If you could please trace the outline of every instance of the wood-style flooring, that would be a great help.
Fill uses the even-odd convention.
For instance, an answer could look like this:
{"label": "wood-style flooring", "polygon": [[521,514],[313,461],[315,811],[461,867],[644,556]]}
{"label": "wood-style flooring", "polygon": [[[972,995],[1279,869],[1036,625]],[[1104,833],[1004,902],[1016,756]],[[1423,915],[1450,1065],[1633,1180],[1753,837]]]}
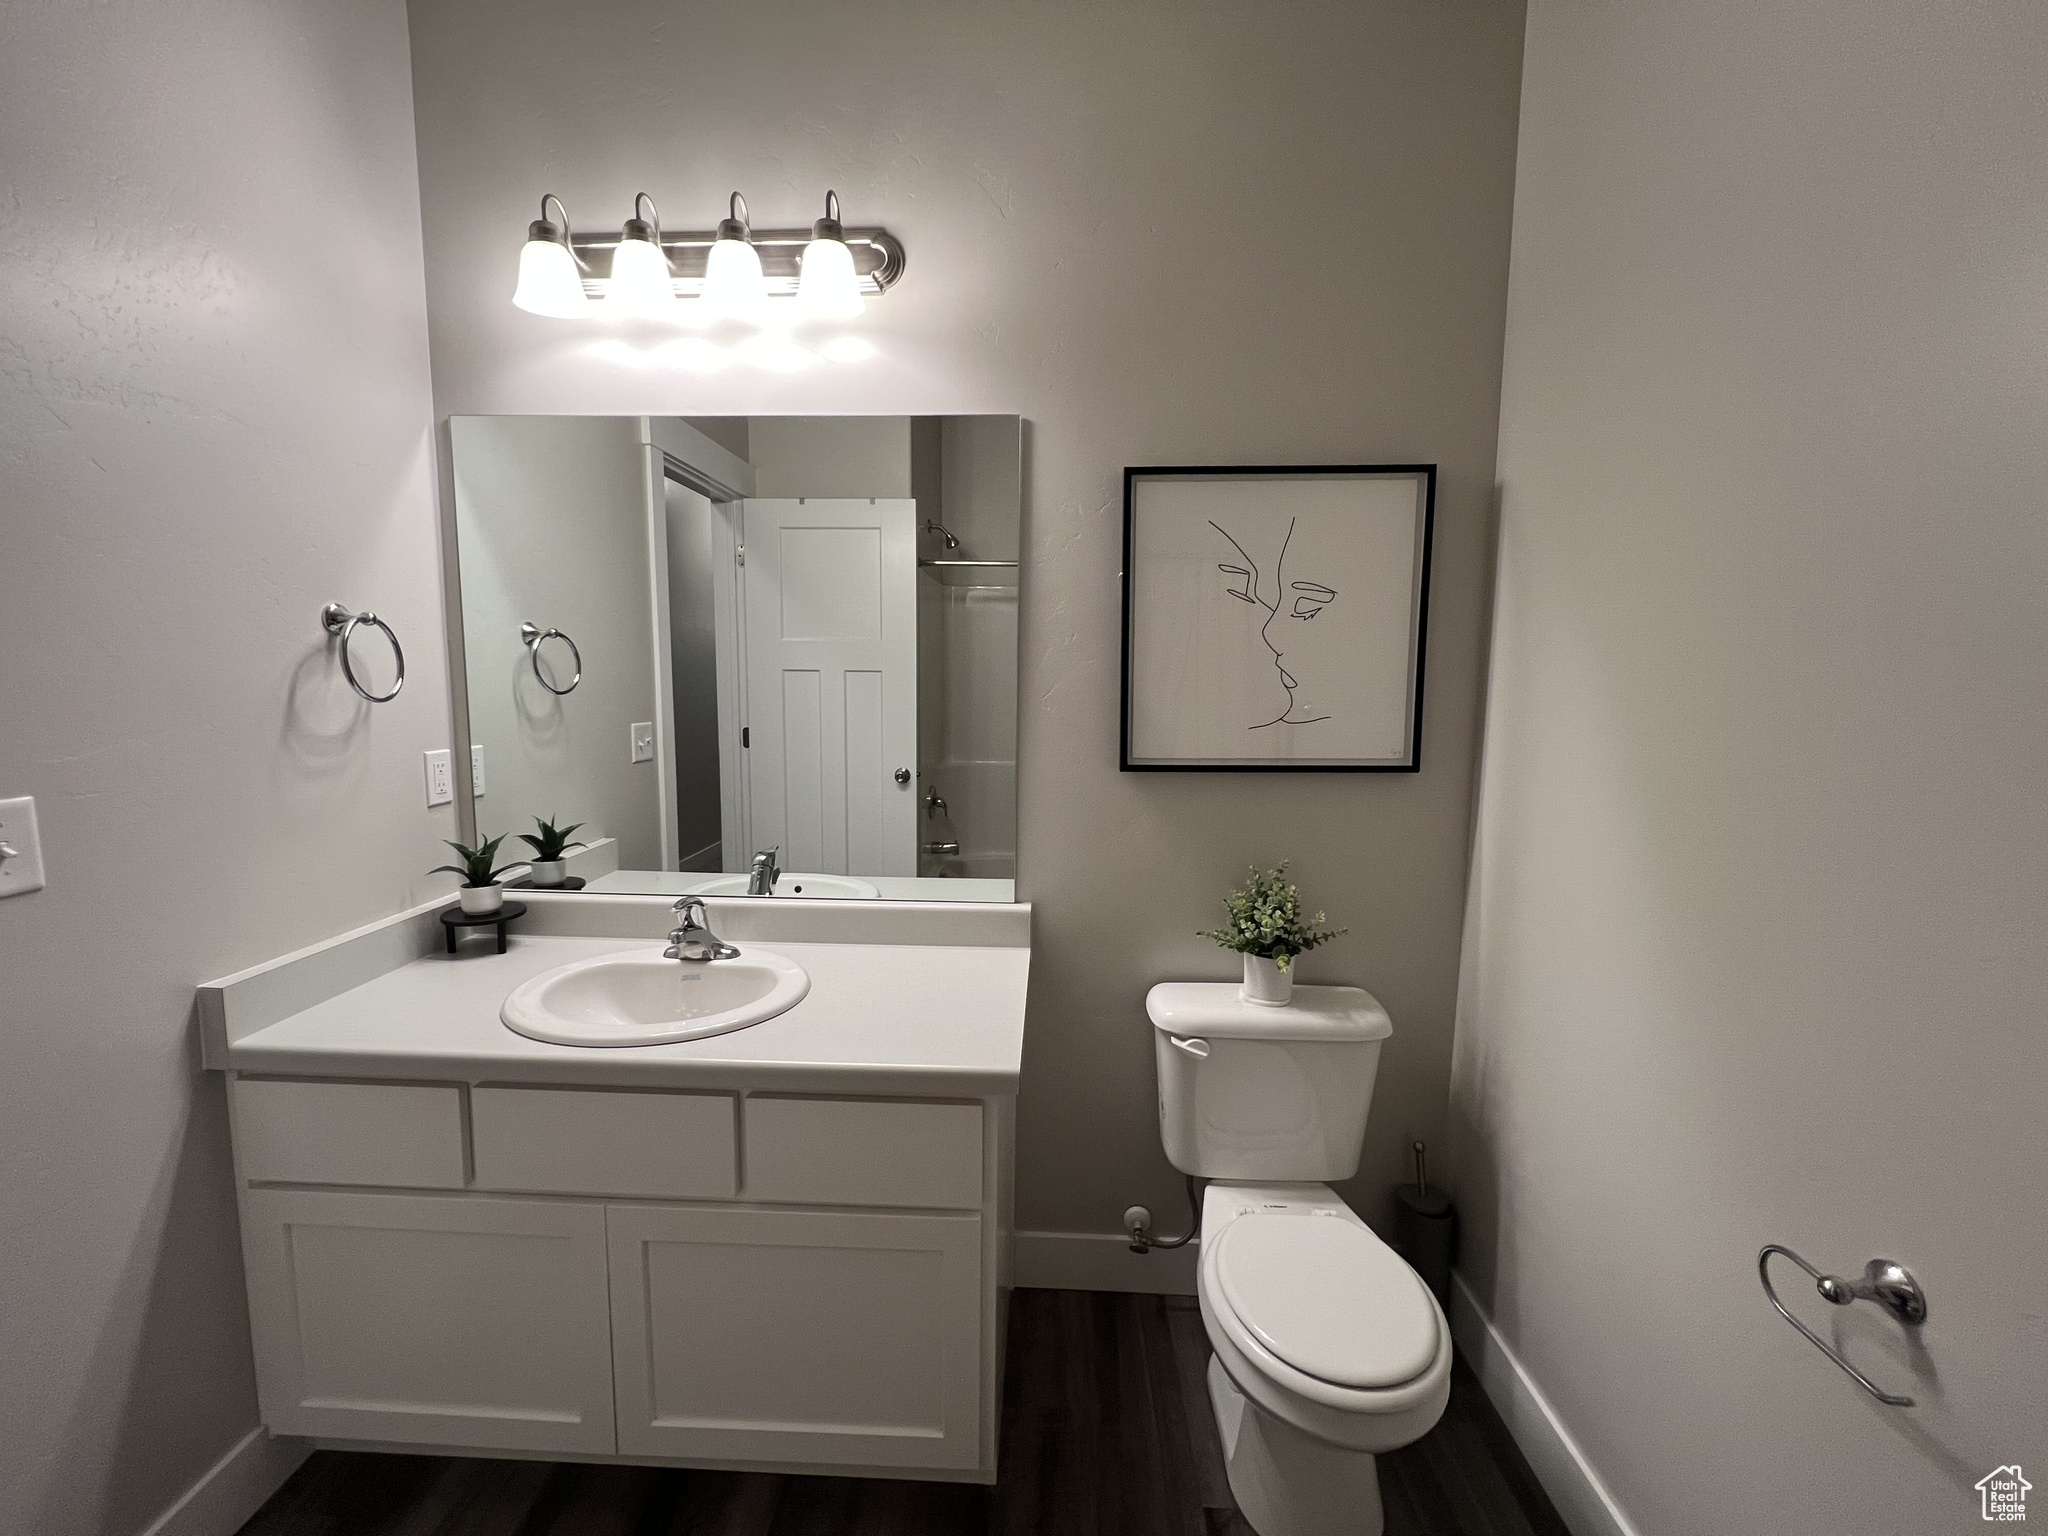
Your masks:
{"label": "wood-style flooring", "polygon": [[[1230,1497],[1204,1380],[1209,1349],[1193,1298],[1022,1289],[1012,1297],[999,1484],[992,1488],[968,1485],[323,1451],[315,1454],[240,1533],[249,1536],[1253,1536]],[[1379,1460],[1387,1536],[1570,1536],[1470,1372],[1458,1364],[1449,1409],[1429,1437]]]}

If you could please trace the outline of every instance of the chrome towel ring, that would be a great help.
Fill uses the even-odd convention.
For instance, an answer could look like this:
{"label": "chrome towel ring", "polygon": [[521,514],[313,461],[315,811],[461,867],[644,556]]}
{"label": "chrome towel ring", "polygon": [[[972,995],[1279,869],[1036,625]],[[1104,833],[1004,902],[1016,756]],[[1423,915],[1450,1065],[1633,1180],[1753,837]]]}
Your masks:
{"label": "chrome towel ring", "polygon": [[[540,629],[529,621],[520,626],[520,634],[529,651],[530,662],[535,676],[546,689],[559,696],[573,692],[580,682],[581,672],[580,650],[569,636],[557,628]],[[557,687],[543,674],[539,660],[540,644],[549,639],[558,639],[568,645],[574,658],[575,671],[571,680],[566,687]]]}
{"label": "chrome towel ring", "polygon": [[[395,698],[403,687],[406,675],[405,660],[400,642],[391,627],[372,611],[352,612],[342,604],[330,602],[321,607],[320,616],[325,631],[340,638],[339,656],[344,676],[352,688],[365,700],[372,703],[388,702]],[[358,679],[351,666],[350,641],[358,625],[367,625],[383,631],[392,649],[396,665],[396,678],[389,692],[382,694],[373,693]]]}
{"label": "chrome towel ring", "polygon": [[1880,1258],[1869,1260],[1861,1277],[1852,1281],[1819,1272],[1795,1251],[1776,1243],[1764,1245],[1758,1256],[1758,1270],[1765,1294],[1780,1314],[1832,1361],[1882,1404],[1901,1407],[1914,1406],[1914,1398],[1883,1392],[1785,1307],[1772,1286],[1768,1266],[1772,1254],[1784,1255],[1815,1281],[1817,1293],[1834,1305],[1848,1305],[1858,1299],[1875,1300],[1901,1322],[1916,1325],[1927,1319],[1926,1294],[1912,1274],[1895,1261]]}

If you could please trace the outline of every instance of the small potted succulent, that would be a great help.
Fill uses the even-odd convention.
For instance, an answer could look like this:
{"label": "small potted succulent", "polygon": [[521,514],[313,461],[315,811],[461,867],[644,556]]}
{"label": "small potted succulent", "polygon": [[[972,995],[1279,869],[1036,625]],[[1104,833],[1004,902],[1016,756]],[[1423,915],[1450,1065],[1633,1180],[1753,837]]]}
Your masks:
{"label": "small potted succulent", "polygon": [[1286,863],[1267,871],[1252,870],[1247,881],[1225,898],[1227,925],[1198,934],[1243,957],[1243,978],[1239,995],[1247,1002],[1278,1007],[1290,1002],[1293,982],[1293,960],[1348,930],[1325,928],[1326,914],[1320,911],[1305,919],[1297,887],[1285,878]]}
{"label": "small potted succulent", "polygon": [[570,840],[570,835],[581,827],[581,823],[558,828],[551,821],[535,817],[538,835],[519,834],[521,840],[529,844],[532,851],[529,867],[531,881],[535,888],[558,888],[564,885],[566,878],[565,853],[571,848],[587,846],[583,842]]}
{"label": "small potted succulent", "polygon": [[474,848],[452,841],[446,843],[461,856],[462,863],[439,866],[429,873],[449,872],[463,876],[464,883],[457,893],[464,913],[473,916],[484,916],[500,910],[503,902],[503,887],[498,882],[498,876],[511,866],[495,864],[497,850],[505,838],[501,835]]}

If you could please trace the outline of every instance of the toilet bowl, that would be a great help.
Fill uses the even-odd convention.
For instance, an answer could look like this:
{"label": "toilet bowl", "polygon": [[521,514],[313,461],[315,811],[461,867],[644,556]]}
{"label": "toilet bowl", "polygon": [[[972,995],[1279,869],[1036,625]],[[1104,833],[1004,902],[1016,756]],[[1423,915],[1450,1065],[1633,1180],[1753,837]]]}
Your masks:
{"label": "toilet bowl", "polygon": [[1326,1185],[1213,1185],[1205,1195],[1198,1290],[1204,1324],[1213,1349],[1207,1382],[1224,1446],[1229,1481],[1240,1510],[1260,1536],[1379,1536],[1383,1526],[1375,1456],[1416,1441],[1436,1424],[1448,1400],[1452,1348],[1447,1321],[1424,1283]]}
{"label": "toilet bowl", "polygon": [[1381,1045],[1392,1033],[1391,1021],[1371,994],[1351,987],[1297,987],[1290,1007],[1251,1005],[1228,983],[1162,983],[1147,996],[1159,1076],[1159,1110],[1164,1150],[1177,1169],[1211,1180],[1204,1198],[1197,1290],[1211,1349],[1208,1384],[1238,1508],[1259,1536],[1380,1536],[1384,1526],[1375,1457],[1426,1435],[1448,1402],[1452,1349],[1447,1322],[1426,1285],[1321,1180],[1349,1177],[1357,1166]]}

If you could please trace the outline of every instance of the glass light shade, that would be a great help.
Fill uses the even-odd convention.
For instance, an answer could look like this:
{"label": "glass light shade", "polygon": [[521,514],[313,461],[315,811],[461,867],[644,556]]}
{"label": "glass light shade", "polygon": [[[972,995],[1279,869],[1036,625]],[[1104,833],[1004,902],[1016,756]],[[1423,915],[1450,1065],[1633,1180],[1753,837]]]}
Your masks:
{"label": "glass light shade", "polygon": [[726,314],[744,315],[758,311],[767,299],[766,284],[758,253],[749,242],[725,237],[715,242],[709,250],[702,297],[707,306]]}
{"label": "glass light shade", "polygon": [[630,238],[621,240],[614,253],[605,308],[611,313],[672,319],[676,310],[676,300],[668,260],[654,242],[646,239]]}
{"label": "glass light shade", "polygon": [[797,301],[807,314],[824,319],[847,319],[860,315],[865,309],[850,248],[844,241],[830,238],[815,238],[807,244],[803,253],[797,290]]}
{"label": "glass light shade", "polygon": [[522,248],[518,281],[513,300],[516,306],[533,313],[556,318],[579,318],[589,313],[589,304],[576,263],[567,246],[557,241],[530,239]]}

